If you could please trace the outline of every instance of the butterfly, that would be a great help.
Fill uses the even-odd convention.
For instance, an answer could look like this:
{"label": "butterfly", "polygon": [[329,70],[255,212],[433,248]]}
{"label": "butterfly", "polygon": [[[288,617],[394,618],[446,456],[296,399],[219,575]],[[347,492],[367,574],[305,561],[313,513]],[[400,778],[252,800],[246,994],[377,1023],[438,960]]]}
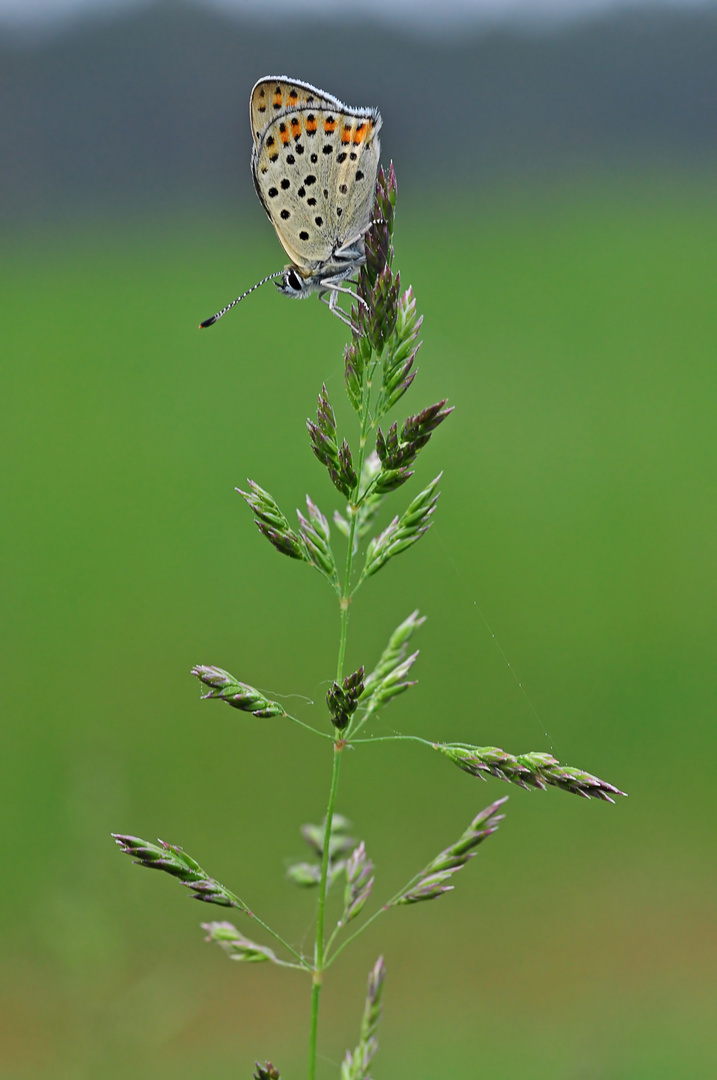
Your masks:
{"label": "butterfly", "polygon": [[281,278],[275,283],[282,294],[298,299],[317,292],[333,313],[351,326],[350,320],[337,304],[341,293],[358,299],[346,283],[365,261],[364,237],[370,226],[379,163],[381,118],[377,108],[353,108],[308,83],[282,76],[261,78],[252,89],[249,108],[253,144],[251,166],[253,181],[259,198],[290,261],[285,268],[263,279],[200,325],[209,327],[249,294],[270,280]]}

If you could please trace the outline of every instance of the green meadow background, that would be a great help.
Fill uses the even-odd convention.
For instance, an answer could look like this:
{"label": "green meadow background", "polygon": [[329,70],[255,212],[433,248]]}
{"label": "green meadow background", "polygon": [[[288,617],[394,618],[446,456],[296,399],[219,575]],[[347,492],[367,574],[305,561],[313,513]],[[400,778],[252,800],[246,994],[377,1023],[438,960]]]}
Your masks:
{"label": "green meadow background", "polygon": [[[425,317],[419,376],[401,414],[447,396],[457,409],[420,459],[417,477],[387,504],[389,514],[445,469],[435,525],[420,545],[395,560],[359,594],[351,618],[348,664],[373,663],[391,630],[417,606],[429,617],[420,632],[419,685],[391,705],[374,729],[556,753],[630,793],[615,806],[473,780],[418,744],[380,744],[347,753],[338,801],[377,864],[376,898],[387,897],[494,799],[509,793],[506,821],[441,900],[389,913],[327,975],[321,1023],[321,1079],[336,1077],[343,1052],[356,1041],[367,972],[381,952],[388,968],[376,1079],[671,1080],[715,1075],[715,649],[717,492],[714,256],[717,213],[711,176],[591,180],[400,203],[395,247],[403,282],[413,284]],[[310,943],[314,900],[285,881],[286,862],[303,855],[299,825],[323,816],[330,770],[328,745],[286,722],[256,719],[200,699],[190,666],[217,663],[273,695],[286,695],[306,722],[327,725],[323,697],[335,666],[338,623],[333,596],[317,573],[280,556],[260,537],[234,488],[251,476],[291,511],[309,491],[328,515],[341,503],[310,451],[304,424],[325,381],[345,432],[354,432],[342,389],[343,327],[315,300],[291,304],[267,286],[210,331],[197,332],[198,321],[281,262],[279,247],[257,208],[243,220],[184,215],[15,233],[7,239],[0,280],[4,300],[2,597],[4,870],[1,903],[2,1080],[249,1077],[255,1059],[273,1059],[287,1080],[304,1075],[310,987],[296,971],[235,965],[204,941],[199,922],[223,915],[193,903],[172,880],[134,868],[109,839],[114,830],[178,842],[296,944]]]}

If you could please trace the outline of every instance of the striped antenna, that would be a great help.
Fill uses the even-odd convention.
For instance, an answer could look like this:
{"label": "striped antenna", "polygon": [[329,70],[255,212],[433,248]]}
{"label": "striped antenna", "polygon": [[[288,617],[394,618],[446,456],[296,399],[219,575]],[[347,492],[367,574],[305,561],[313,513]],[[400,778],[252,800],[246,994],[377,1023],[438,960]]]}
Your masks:
{"label": "striped antenna", "polygon": [[228,304],[213,316],[200,323],[200,328],[205,328],[211,326],[232,308],[251,293],[264,284],[271,280],[282,276],[283,271],[278,271],[264,278],[234,300]]}

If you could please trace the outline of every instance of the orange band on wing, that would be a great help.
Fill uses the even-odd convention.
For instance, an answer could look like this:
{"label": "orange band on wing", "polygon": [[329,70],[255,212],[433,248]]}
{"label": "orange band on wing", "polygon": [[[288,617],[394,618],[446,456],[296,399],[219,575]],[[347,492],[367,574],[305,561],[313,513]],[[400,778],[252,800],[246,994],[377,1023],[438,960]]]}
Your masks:
{"label": "orange band on wing", "polygon": [[364,141],[368,134],[370,126],[363,122],[356,129],[353,134],[353,143],[357,145]]}
{"label": "orange band on wing", "polygon": [[329,133],[333,133],[336,127],[336,121],[332,118],[327,118],[324,123],[325,132]]}

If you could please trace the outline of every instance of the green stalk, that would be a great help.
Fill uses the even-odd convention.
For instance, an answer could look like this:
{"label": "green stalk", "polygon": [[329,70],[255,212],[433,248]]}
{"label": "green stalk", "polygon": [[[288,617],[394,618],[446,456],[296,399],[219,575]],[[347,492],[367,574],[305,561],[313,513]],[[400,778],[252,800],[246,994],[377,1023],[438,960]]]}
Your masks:
{"label": "green stalk", "polygon": [[[332,776],[326,817],[317,913],[316,937],[311,1006],[308,1080],[315,1080],[316,1070],[320,995],[325,965],[325,913],[327,893],[331,833],[339,778],[341,754],[345,744],[343,739],[337,739],[334,744]],[[358,505],[361,495],[360,490],[357,494],[357,505],[352,507],[345,571],[344,586],[340,601],[340,635],[336,679],[338,683],[342,681],[348,633],[348,619]],[[359,483],[363,466],[368,424],[372,368],[367,375],[361,413],[361,428],[358,467]]]}
{"label": "green stalk", "polygon": [[321,987],[321,982],[317,980],[315,972],[312,988],[311,1011],[310,1040],[310,1048],[308,1070],[308,1080],[315,1080],[318,1027],[319,999]]}

